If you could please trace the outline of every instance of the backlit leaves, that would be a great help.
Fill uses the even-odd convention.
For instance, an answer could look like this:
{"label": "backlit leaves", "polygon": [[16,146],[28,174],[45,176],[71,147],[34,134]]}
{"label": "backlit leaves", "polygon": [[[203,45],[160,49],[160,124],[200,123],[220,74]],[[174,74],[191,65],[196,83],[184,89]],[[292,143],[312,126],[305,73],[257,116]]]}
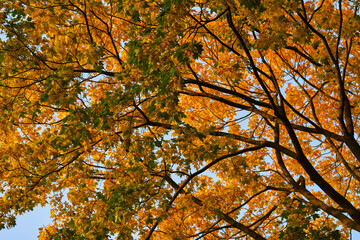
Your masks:
{"label": "backlit leaves", "polygon": [[360,230],[359,193],[359,170],[360,148],[358,143],[359,127],[359,29],[358,3],[354,1],[241,0],[227,1],[198,1],[176,0],[150,1],[106,0],[102,1],[54,0],[0,1],[1,14],[0,69],[0,175],[1,181],[0,220],[2,228],[15,226],[15,217],[39,206],[50,205],[53,223],[41,229],[40,239],[184,239],[346,239],[350,229]]}

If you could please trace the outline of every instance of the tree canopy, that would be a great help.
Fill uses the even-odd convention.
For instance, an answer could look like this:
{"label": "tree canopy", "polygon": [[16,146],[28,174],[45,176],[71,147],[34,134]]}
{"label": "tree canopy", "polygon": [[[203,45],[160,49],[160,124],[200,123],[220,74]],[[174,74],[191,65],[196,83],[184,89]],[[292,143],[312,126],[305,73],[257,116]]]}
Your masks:
{"label": "tree canopy", "polygon": [[0,224],[2,228],[14,226],[16,216],[50,203],[53,223],[40,230],[39,239],[138,239],[347,239],[350,229],[360,230],[360,117],[360,33],[359,0],[64,0],[0,0],[0,191]]}

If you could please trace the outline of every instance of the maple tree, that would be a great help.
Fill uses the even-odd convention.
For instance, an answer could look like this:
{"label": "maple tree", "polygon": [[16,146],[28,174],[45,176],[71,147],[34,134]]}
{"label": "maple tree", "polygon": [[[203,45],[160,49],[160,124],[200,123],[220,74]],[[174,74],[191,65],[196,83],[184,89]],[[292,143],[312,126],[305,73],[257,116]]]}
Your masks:
{"label": "maple tree", "polygon": [[359,0],[199,0],[195,1],[183,0],[0,0],[1,15],[0,68],[0,177],[1,181],[0,220],[2,228],[15,226],[15,217],[36,207],[50,204],[53,223],[41,229],[38,239],[106,239],[112,236],[123,239],[346,239],[351,228],[360,231],[360,147],[359,143],[360,83],[359,37],[360,33]]}

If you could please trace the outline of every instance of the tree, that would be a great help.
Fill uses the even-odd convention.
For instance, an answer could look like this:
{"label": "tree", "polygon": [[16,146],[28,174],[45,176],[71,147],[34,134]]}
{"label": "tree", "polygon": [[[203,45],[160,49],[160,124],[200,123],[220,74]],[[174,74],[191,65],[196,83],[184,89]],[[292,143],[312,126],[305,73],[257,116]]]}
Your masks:
{"label": "tree", "polygon": [[122,239],[305,239],[346,239],[351,228],[360,231],[360,147],[359,143],[360,83],[359,36],[360,30],[359,1],[353,0],[225,0],[147,0],[141,1],[119,0],[1,0],[0,85],[0,160],[1,185],[0,216],[2,228],[15,226],[15,217],[40,205],[51,204],[53,223],[40,231],[39,239],[107,239],[110,235]]}

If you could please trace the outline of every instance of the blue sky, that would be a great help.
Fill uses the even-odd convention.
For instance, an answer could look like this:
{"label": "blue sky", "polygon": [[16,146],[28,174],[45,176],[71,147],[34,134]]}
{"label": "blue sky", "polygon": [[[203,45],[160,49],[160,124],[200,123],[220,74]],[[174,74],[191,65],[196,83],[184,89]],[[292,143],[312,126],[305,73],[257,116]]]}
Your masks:
{"label": "blue sky", "polygon": [[0,240],[33,240],[37,239],[37,236],[39,232],[39,228],[47,225],[51,223],[50,214],[50,207],[37,207],[31,212],[25,213],[24,215],[17,217],[16,221],[16,225],[14,228],[1,230],[0,233]]}

